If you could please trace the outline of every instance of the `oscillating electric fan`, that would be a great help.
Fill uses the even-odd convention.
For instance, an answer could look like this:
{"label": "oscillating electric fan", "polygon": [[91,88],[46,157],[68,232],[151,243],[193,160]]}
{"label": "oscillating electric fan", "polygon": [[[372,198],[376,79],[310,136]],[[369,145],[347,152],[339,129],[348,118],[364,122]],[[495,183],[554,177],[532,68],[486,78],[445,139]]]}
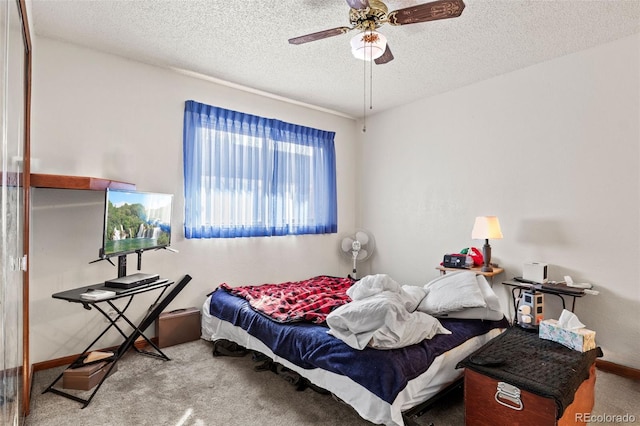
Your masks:
{"label": "oscillating electric fan", "polygon": [[357,230],[352,234],[350,234],[343,237],[340,242],[340,252],[346,257],[352,260],[352,278],[357,279],[357,262],[361,262],[365,261],[371,257],[375,248],[375,241],[372,234],[368,231],[364,230]]}

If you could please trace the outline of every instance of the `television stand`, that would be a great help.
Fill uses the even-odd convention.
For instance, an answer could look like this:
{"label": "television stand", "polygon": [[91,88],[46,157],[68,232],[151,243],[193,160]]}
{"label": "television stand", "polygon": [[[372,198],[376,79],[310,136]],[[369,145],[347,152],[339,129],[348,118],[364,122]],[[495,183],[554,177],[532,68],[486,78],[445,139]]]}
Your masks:
{"label": "television stand", "polygon": [[127,255],[126,254],[118,256],[118,267],[117,265],[118,271],[118,279],[127,275],[126,271],[127,267]]}
{"label": "television stand", "polygon": [[[117,266],[118,273],[117,274],[117,278],[123,277],[127,275],[127,255],[123,254],[118,256],[118,261],[117,265],[113,263],[110,257],[102,257],[102,256],[98,259],[88,262],[90,264],[105,260],[112,264],[113,266]],[[141,267],[141,256],[142,252],[140,251],[138,254],[138,271]]]}
{"label": "television stand", "polygon": [[[82,287],[54,294],[51,297],[80,304],[87,310],[94,308],[108,320],[109,324],[84,350],[71,364],[70,367],[77,367],[84,364],[84,359],[94,345],[113,327],[121,334],[124,340],[114,352],[113,357],[102,360],[111,362],[104,376],[87,399],[81,398],[54,387],[63,376],[63,371],[42,393],[51,392],[83,404],[82,408],[87,407],[115,366],[118,361],[128,350],[132,348],[139,353],[164,360],[171,360],[151,340],[144,335],[144,331],[155,321],[162,312],[184,288],[192,278],[186,274],[169,292],[163,299],[162,297],[169,287],[174,283],[168,280],[160,280],[155,284],[139,288],[135,288],[130,291],[99,300],[90,300],[84,299],[80,296],[90,289],[103,288],[103,284],[96,284]],[[137,326],[125,315],[135,296],[156,289],[163,289],[150,308],[148,313]],[[134,343],[140,336],[154,349],[154,353],[136,348]],[[120,309],[112,303],[114,299],[129,297],[125,307]],[[133,330],[127,335],[117,323],[118,319],[123,319]],[[118,314],[113,318],[109,316],[107,307],[100,307],[101,303],[105,303],[111,308]]]}
{"label": "television stand", "polygon": [[[118,278],[126,277],[127,273],[127,254],[123,254],[118,256],[118,264],[117,266],[118,270]],[[137,260],[137,270],[140,271],[142,267],[142,258],[143,250],[136,250]]]}

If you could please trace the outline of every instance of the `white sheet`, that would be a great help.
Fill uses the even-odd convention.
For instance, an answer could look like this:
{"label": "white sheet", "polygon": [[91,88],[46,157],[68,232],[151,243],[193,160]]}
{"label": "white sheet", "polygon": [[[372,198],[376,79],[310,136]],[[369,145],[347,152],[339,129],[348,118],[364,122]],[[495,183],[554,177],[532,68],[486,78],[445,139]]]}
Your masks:
{"label": "white sheet", "polygon": [[263,343],[240,328],[209,314],[210,299],[206,298],[202,310],[202,338],[207,340],[226,339],[233,341],[249,349],[261,352],[273,360],[300,374],[316,385],[332,393],[355,409],[361,417],[376,424],[383,424],[389,426],[403,426],[402,412],[407,410],[432,397],[463,374],[463,369],[454,369],[458,362],[499,334],[502,330],[494,329],[483,335],[470,339],[463,344],[437,357],[427,371],[409,382],[392,404],[387,403],[347,377],[321,369],[303,369],[276,355]]}
{"label": "white sheet", "polygon": [[431,338],[437,334],[451,334],[440,323],[437,319],[425,313],[413,311],[420,301],[414,294],[406,291],[398,284],[385,274],[365,276],[346,291],[352,301],[337,308],[328,315],[326,321],[330,329],[329,333],[343,341],[352,348],[361,350],[369,346],[380,349],[388,349],[405,347]]}

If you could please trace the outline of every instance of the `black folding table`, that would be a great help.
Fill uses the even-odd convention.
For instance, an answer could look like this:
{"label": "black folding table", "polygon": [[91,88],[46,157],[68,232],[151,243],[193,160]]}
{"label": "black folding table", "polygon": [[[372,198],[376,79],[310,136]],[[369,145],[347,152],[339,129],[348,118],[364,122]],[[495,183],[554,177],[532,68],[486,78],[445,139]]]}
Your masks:
{"label": "black folding table", "polygon": [[[191,279],[190,275],[186,275],[169,290],[169,288],[175,282],[165,279],[160,279],[155,282],[121,292],[99,300],[90,300],[80,296],[88,291],[101,290],[115,290],[106,287],[102,284],[95,284],[61,292],[52,295],[53,298],[64,300],[69,302],[81,304],[87,310],[94,308],[108,320],[109,324],[86,348],[71,364],[68,368],[74,368],[90,364],[84,362],[91,348],[113,327],[121,334],[125,341],[116,349],[111,357],[94,361],[99,362],[109,361],[110,363],[105,374],[88,398],[85,399],[53,387],[63,376],[64,372],[59,375],[42,393],[51,392],[84,404],[82,408],[87,407],[120,358],[132,347],[139,353],[165,360],[171,360],[151,340],[144,335],[144,331],[153,323],[174,298],[178,295]],[[125,313],[130,306],[135,296],[157,289],[161,289],[160,293],[144,318],[136,325],[126,317]],[[134,343],[140,336],[153,348],[153,352],[137,348]],[[120,319],[124,320],[133,330],[127,335],[116,322]],[[124,298],[129,298],[123,308],[118,308],[112,301]],[[115,318],[109,315],[109,308],[116,313]]]}

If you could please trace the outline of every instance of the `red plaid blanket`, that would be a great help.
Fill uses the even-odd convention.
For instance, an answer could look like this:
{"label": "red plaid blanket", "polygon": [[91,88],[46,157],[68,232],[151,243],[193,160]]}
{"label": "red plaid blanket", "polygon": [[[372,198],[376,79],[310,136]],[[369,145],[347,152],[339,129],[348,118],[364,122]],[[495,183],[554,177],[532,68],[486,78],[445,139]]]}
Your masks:
{"label": "red plaid blanket", "polygon": [[251,286],[232,287],[225,283],[221,284],[220,288],[232,294],[246,299],[252,308],[278,322],[284,323],[304,321],[319,324],[324,323],[328,314],[336,308],[351,301],[346,291],[355,281],[350,278],[345,278],[325,276],[319,276],[296,282],[288,282],[277,284],[266,284]]}

